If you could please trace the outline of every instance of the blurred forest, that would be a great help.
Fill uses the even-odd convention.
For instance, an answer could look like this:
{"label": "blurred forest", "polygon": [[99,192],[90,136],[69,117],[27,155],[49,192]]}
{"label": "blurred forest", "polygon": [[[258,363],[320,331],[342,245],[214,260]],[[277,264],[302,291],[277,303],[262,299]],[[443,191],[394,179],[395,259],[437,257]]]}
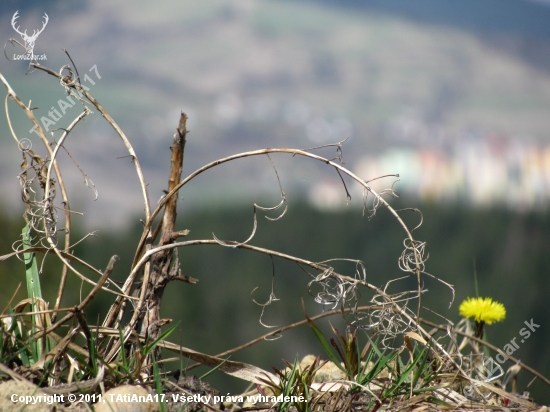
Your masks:
{"label": "blurred forest", "polygon": [[[428,291],[423,298],[423,305],[455,322],[459,321],[458,306],[464,298],[475,295],[474,262],[479,282],[480,295],[489,296],[503,303],[507,309],[506,321],[487,327],[490,342],[501,348],[519,333],[525,321],[533,320],[540,327],[513,355],[545,375],[550,375],[550,353],[545,349],[550,336],[547,299],[550,293],[550,284],[547,279],[550,269],[548,237],[550,222],[550,213],[519,213],[501,209],[478,210],[457,206],[444,208],[425,204],[416,206],[424,213],[424,223],[415,233],[417,239],[428,241],[430,255],[426,270],[456,287],[456,298],[450,310],[451,290],[428,277],[425,286]],[[258,286],[252,297],[262,303],[268,300],[272,278],[272,264],[269,257],[242,250],[206,245],[179,249],[182,273],[200,279],[197,285],[171,283],[167,289],[163,303],[163,317],[171,318],[180,325],[170,340],[213,355],[232,348],[271,331],[259,324],[261,308],[252,302],[251,293]],[[368,281],[378,286],[401,276],[397,261],[402,249],[403,231],[385,209],[380,209],[372,220],[363,217],[358,209],[328,213],[319,211],[299,202],[291,203],[289,210],[282,220],[270,221],[258,216],[258,234],[251,243],[315,261],[333,258],[356,258],[366,263]],[[262,320],[269,325],[283,326],[303,319],[302,298],[310,316],[323,312],[306,290],[310,276],[296,265],[274,258],[274,293],[281,300],[268,307]],[[187,239],[212,239],[212,232],[221,239],[244,240],[250,232],[253,221],[251,207],[241,207],[180,211],[178,227],[192,230]],[[114,279],[122,282],[127,273],[142,227],[136,218],[135,225],[117,233],[102,230],[75,247],[74,253],[99,268],[103,268],[113,253],[122,257],[115,270]],[[281,358],[292,361],[298,353],[301,358],[308,353],[322,354],[322,350],[308,327],[287,332],[278,340],[266,341],[233,355],[230,359],[250,362],[265,368],[282,366]],[[3,284],[0,292],[0,302],[5,306],[19,283],[23,283],[15,302],[26,297],[23,263],[14,258],[0,263]],[[3,234],[0,238],[0,254],[8,254],[23,225],[23,218],[1,215],[0,220]],[[54,301],[59,274],[54,258],[49,256],[42,276],[46,300]],[[73,275],[62,306],[66,307],[77,303],[87,289]],[[104,293],[95,300],[86,313],[90,323],[103,316],[112,297]],[[224,376],[220,373],[209,377],[222,391],[244,389],[241,382]],[[537,402],[550,402],[548,390],[541,382],[535,382],[530,389]],[[414,289],[415,279],[405,279],[390,287],[390,291]],[[335,264],[344,274],[353,275],[354,264]],[[532,378],[526,371],[520,374],[520,392]],[[437,323],[438,317],[425,309],[422,316]],[[408,222],[413,228],[420,215],[411,212]],[[342,329],[344,323],[335,315],[330,322]],[[363,296],[366,305],[371,296]]]}

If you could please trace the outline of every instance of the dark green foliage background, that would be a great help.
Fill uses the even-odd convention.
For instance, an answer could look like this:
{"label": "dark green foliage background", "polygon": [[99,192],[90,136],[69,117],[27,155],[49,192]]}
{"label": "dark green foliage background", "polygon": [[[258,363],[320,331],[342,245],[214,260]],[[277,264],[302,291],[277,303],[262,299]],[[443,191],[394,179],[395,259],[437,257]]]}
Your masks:
{"label": "dark green foliage background", "polygon": [[[456,287],[456,298],[452,308],[448,307],[452,295],[449,289],[434,280],[426,279],[424,305],[455,322],[459,320],[458,306],[464,298],[475,295],[473,265],[475,259],[481,296],[491,296],[507,307],[507,320],[487,328],[490,342],[501,348],[513,338],[519,336],[519,331],[530,318],[541,327],[513,354],[548,377],[550,372],[548,305],[550,269],[548,235],[550,231],[550,213],[516,213],[504,210],[476,210],[459,207],[436,207],[432,205],[417,205],[424,213],[424,225],[414,233],[416,238],[429,242],[430,255],[426,270]],[[258,286],[253,298],[264,303],[270,294],[272,274],[271,259],[265,255],[213,245],[184,247],[179,250],[182,272],[200,280],[197,285],[174,283],[167,288],[163,304],[163,317],[172,318],[181,325],[170,340],[215,355],[270,331],[258,323],[261,309],[251,301],[250,292]],[[259,215],[257,237],[250,243],[316,261],[337,257],[361,259],[366,265],[368,281],[379,286],[402,275],[397,264],[402,249],[403,231],[386,210],[381,209],[373,219],[363,218],[360,210],[354,209],[336,213],[323,213],[294,202],[283,220],[272,222]],[[303,297],[309,315],[320,313],[321,308],[306,291],[310,276],[294,264],[275,258],[275,294],[280,300],[267,308],[263,320],[270,325],[283,325],[303,319],[301,303]],[[178,228],[192,230],[187,239],[211,239],[213,231],[220,239],[244,240],[249,234],[253,223],[251,206],[225,210],[179,211]],[[129,269],[133,252],[139,238],[141,225],[137,224],[120,234],[102,232],[76,247],[75,253],[99,268],[104,268],[110,256],[116,253],[122,258],[115,270],[114,279],[123,281]],[[279,340],[262,343],[235,355],[231,359],[251,362],[265,368],[283,366],[281,357],[292,361],[297,354],[321,353],[321,349],[307,326],[287,333]],[[0,290],[0,303],[4,308],[19,282],[24,282],[16,300],[25,298],[24,264],[13,258],[0,264],[0,275],[4,286]],[[22,220],[0,216],[0,253],[7,253],[23,225]],[[52,305],[60,269],[51,255],[46,262],[43,286],[48,300]],[[63,306],[74,304],[90,289],[71,275]],[[88,321],[93,324],[104,315],[112,297],[103,293],[87,310]],[[211,382],[222,390],[234,392],[243,388],[241,382],[214,373]],[[530,390],[538,402],[549,402],[548,387],[536,381]],[[415,288],[415,279],[404,279],[390,288],[389,292]],[[341,274],[353,275],[354,264],[334,263]],[[418,214],[408,212],[403,215],[412,228],[418,220]],[[520,391],[532,379],[528,372],[521,372]],[[437,321],[437,317],[425,310],[424,317]],[[362,300],[366,305],[371,295],[365,290]],[[333,317],[332,322],[342,328],[342,323]]]}

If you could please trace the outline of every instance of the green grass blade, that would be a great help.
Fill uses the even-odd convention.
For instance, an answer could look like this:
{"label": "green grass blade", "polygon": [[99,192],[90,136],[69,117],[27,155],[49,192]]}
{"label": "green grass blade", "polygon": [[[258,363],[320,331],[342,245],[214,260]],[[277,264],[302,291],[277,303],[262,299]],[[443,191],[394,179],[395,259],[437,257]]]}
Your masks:
{"label": "green grass blade", "polygon": [[435,397],[431,396],[427,398],[427,401],[434,403],[434,404],[444,406],[450,409],[455,409],[456,407],[456,406],[443,401]]}
{"label": "green grass blade", "polygon": [[[291,396],[292,392],[295,387],[295,378],[297,374],[297,371],[299,367],[298,357],[297,355],[293,364],[289,376],[288,374],[288,379],[285,380],[284,385],[282,392],[283,398],[287,396]],[[290,403],[283,401],[278,405],[278,411],[286,411],[290,407]]]}
{"label": "green grass blade", "polygon": [[424,388],[416,389],[415,389],[411,392],[414,394],[418,394],[430,391],[434,391],[440,389],[447,388],[451,385],[449,383],[445,383],[445,384],[438,385]]}
{"label": "green grass blade", "polygon": [[[32,354],[32,349],[25,343],[26,339],[25,333],[23,329],[23,324],[18,322],[14,316],[12,319],[12,325],[7,334],[13,334],[15,337],[15,346],[18,348],[16,353],[13,353],[12,356],[19,355],[24,366],[31,366],[31,360],[28,356],[28,352]],[[9,312],[13,315],[13,310],[10,308]]]}
{"label": "green grass blade", "polygon": [[312,330],[322,346],[329,359],[341,370],[347,375],[347,372],[344,367],[341,366],[340,361],[334,350],[332,346],[329,342],[325,337],[321,331],[311,319],[306,315],[306,318]]}
{"label": "green grass blade", "polygon": [[[124,346],[122,343],[120,352],[122,360],[122,366],[125,373],[130,374],[130,369]],[[119,328],[119,333],[120,343],[124,342],[124,340],[122,328]]]}
{"label": "green grass blade", "polygon": [[149,354],[156,346],[158,343],[166,338],[177,328],[178,324],[176,324],[170,328],[163,333],[156,339],[150,344],[146,345],[144,349],[143,355],[145,356]]}
{"label": "green grass blade", "polygon": [[[392,395],[405,381],[411,373],[412,371],[419,362],[422,356],[417,356],[415,360],[400,374],[399,378],[393,386],[385,392],[383,396],[386,397]],[[424,347],[422,354],[427,350],[427,346],[425,349]]]}
{"label": "green grass blade", "polygon": [[359,383],[362,385],[366,385],[380,373],[384,368],[388,367],[389,362],[391,362],[397,355],[397,353],[391,353],[387,355],[380,357],[377,361],[373,367],[362,379]]}
{"label": "green grass blade", "polygon": [[[34,252],[23,253],[26,272],[27,288],[28,293],[28,297],[32,299],[38,298],[42,298],[40,283],[36,259]],[[28,221],[26,221],[26,224],[22,231],[22,236],[24,250],[25,249],[31,248],[30,229]],[[34,310],[38,310],[35,307]]]}
{"label": "green grass blade", "polygon": [[373,348],[374,345],[375,347],[375,343],[371,341],[370,348],[368,352],[364,361],[364,366],[361,366],[358,375],[358,381],[362,381],[366,373],[370,363],[373,357],[375,352]]}
{"label": "green grass blade", "polygon": [[158,364],[155,360],[154,353],[152,354],[153,366],[153,371],[155,386],[156,391],[159,397],[159,402],[160,410],[161,412],[165,412],[165,406],[164,402],[161,401],[163,392],[162,389],[162,385],[159,368]]}
{"label": "green grass blade", "polygon": [[207,377],[212,373],[222,366],[224,363],[228,361],[230,357],[229,357],[225,359],[221,363],[204,374],[198,379],[202,380],[205,379]]}
{"label": "green grass blade", "polygon": [[[23,253],[25,268],[27,288],[27,293],[33,304],[33,311],[38,311],[39,308],[34,299],[42,298],[42,296],[39,275],[37,266],[36,257],[32,251],[28,253]],[[22,231],[22,238],[24,250],[31,247],[31,240],[29,223],[26,219],[26,224]],[[33,340],[31,343],[33,361],[40,359],[42,352],[42,346],[39,341]],[[36,333],[37,329],[35,326],[35,316],[32,319],[32,333]]]}
{"label": "green grass blade", "polygon": [[372,347],[372,350],[381,358],[383,355],[383,353],[379,350],[377,346],[377,342],[374,342],[369,336],[368,338],[371,343]]}
{"label": "green grass blade", "polygon": [[419,363],[419,366],[415,372],[413,376],[412,385],[413,389],[416,385],[423,371],[425,371],[427,366],[429,366],[429,364],[427,364],[427,359],[429,354],[429,350],[426,350],[420,355],[422,358]]}
{"label": "green grass blade", "polygon": [[[99,372],[99,363],[96,344],[96,340],[94,336],[90,339],[89,356],[89,360],[90,366],[92,370],[92,376],[96,378]],[[120,349],[123,350],[123,348]]]}

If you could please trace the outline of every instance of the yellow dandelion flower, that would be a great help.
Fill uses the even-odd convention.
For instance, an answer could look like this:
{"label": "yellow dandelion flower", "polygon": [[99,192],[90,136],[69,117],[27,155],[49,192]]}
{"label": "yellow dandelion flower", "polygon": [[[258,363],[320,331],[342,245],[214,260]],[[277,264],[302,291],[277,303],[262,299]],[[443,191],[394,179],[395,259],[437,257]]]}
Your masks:
{"label": "yellow dandelion flower", "polygon": [[492,298],[468,298],[461,303],[459,310],[460,315],[468,318],[473,317],[476,322],[483,322],[490,325],[491,324],[503,320],[506,315],[506,310],[503,304],[492,300]]}

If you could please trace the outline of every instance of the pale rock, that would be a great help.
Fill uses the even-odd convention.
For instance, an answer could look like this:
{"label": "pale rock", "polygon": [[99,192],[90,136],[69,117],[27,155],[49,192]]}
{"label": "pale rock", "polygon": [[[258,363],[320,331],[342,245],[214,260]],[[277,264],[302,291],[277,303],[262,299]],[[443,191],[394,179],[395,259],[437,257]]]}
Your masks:
{"label": "pale rock", "polygon": [[0,383],[0,411],[7,411],[42,412],[51,412],[55,406],[57,411],[64,412],[69,410],[58,403],[49,404],[46,402],[38,402],[34,404],[16,403],[12,402],[11,396],[15,394],[18,396],[52,396],[42,391],[40,388],[28,381],[21,381],[11,380]]}

